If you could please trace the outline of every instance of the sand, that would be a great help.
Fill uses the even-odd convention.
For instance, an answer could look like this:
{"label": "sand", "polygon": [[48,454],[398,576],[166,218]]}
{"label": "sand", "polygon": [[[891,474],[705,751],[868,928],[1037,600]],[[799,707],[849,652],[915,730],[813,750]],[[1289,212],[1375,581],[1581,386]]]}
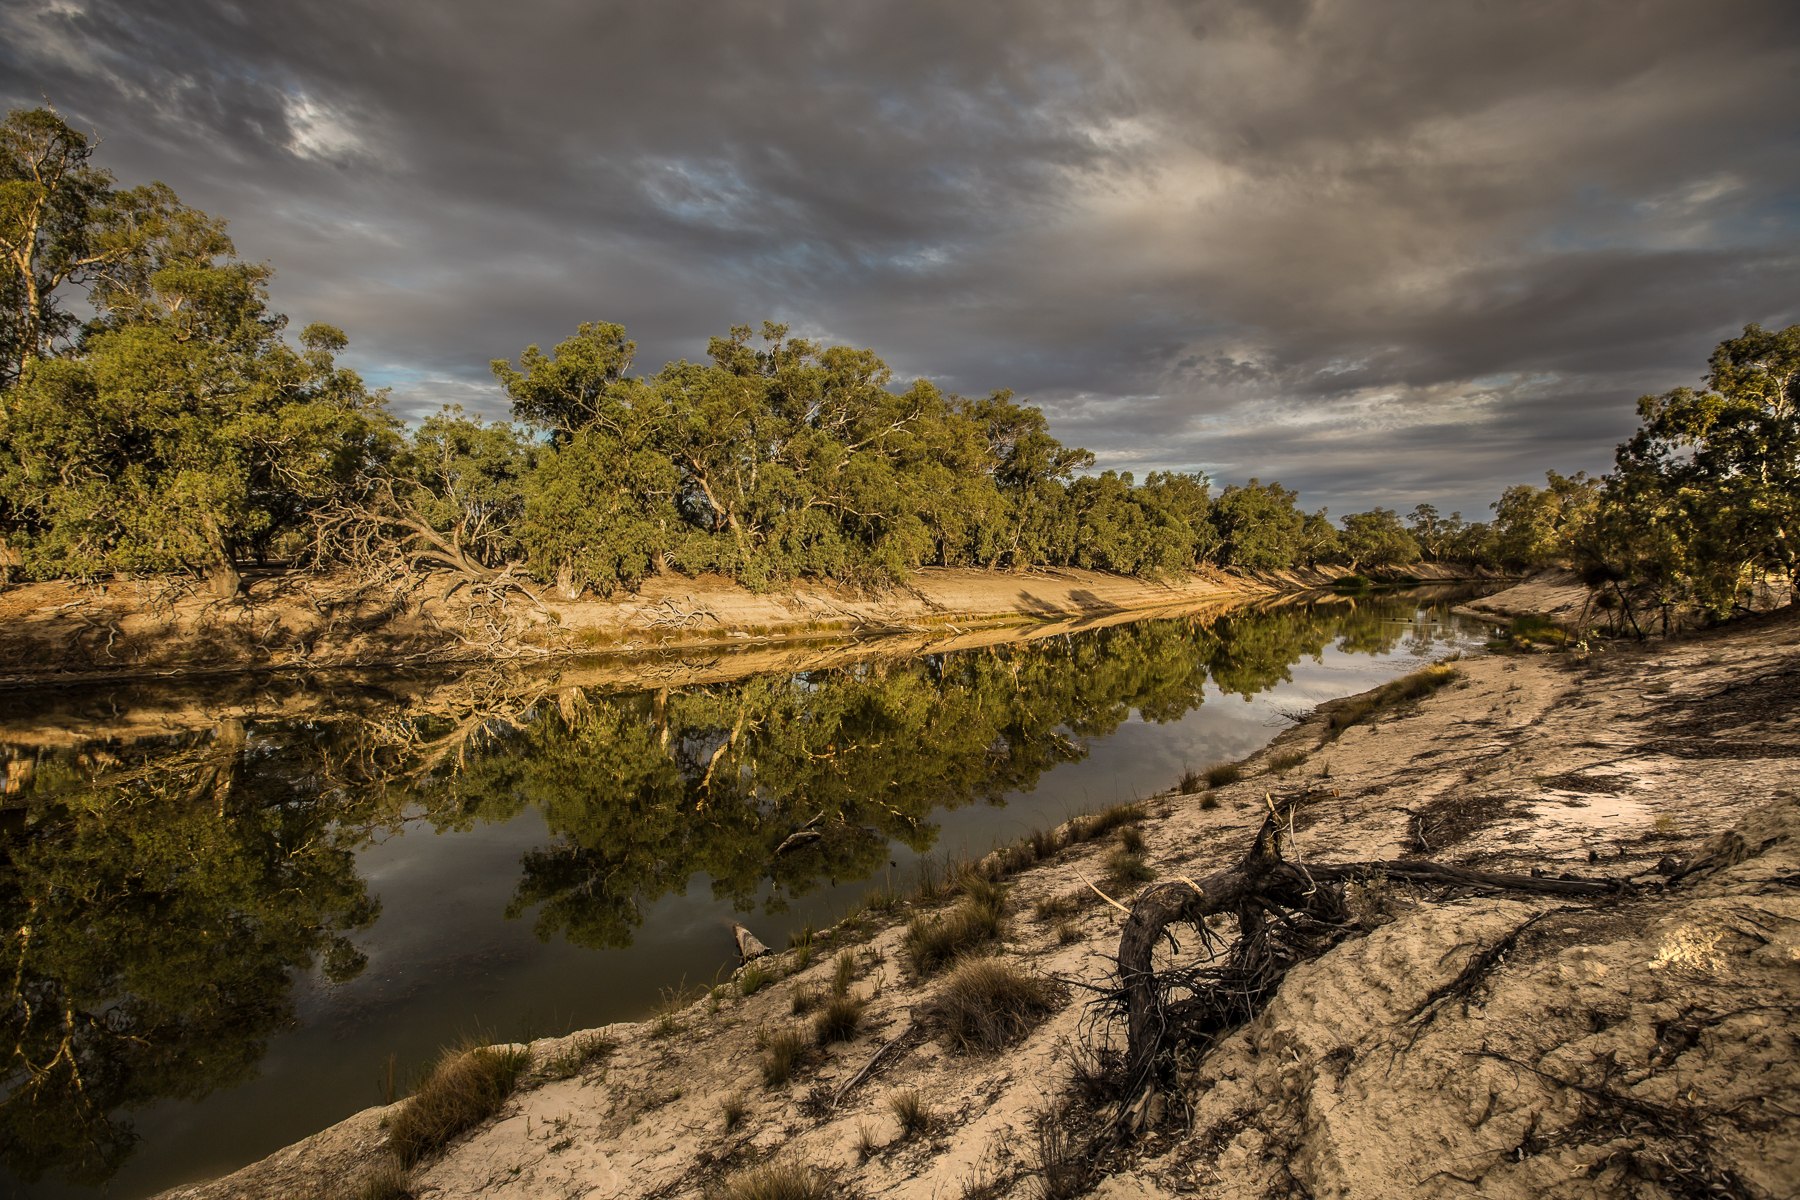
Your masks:
{"label": "sand", "polygon": [[[1373,929],[1294,969],[1259,1016],[1187,1065],[1137,1141],[1099,1165],[1094,1197],[1791,1196],[1800,1180],[1800,888],[1800,620],[1791,610],[1676,641],[1464,660],[1454,684],[1326,740],[1327,706],[1245,762],[1244,780],[1203,796],[1169,794],[1149,801],[1145,853],[1160,877],[1204,874],[1243,853],[1271,792],[1308,788],[1297,844],[1310,862],[1426,856],[1496,870],[1559,869],[1636,882],[1630,897],[1607,905],[1521,896],[1430,896],[1393,885],[1359,897]],[[919,1016],[941,982],[914,978],[899,945],[905,916],[822,940],[811,962],[747,998],[732,992],[654,1022],[531,1045],[543,1065],[594,1035],[617,1044],[567,1078],[534,1077],[489,1121],[420,1164],[411,1180],[417,1197],[700,1198],[742,1168],[774,1159],[823,1171],[832,1195],[905,1198],[1042,1196],[1047,1130],[1090,1128],[1095,1113],[1072,1101],[1085,1048],[1115,1044],[1118,1034],[1089,1004],[1082,985],[1107,986],[1122,914],[1091,895],[1110,843],[1075,845],[1013,877],[1003,959],[1070,984],[1063,1006],[1019,1044],[993,1057],[954,1054]],[[381,1152],[389,1110],[373,1109],[222,1180],[166,1193],[184,1199],[354,1194]],[[858,956],[853,992],[869,1000],[860,1032],[773,1089],[759,1078],[758,1031],[792,1028],[794,991],[825,987],[837,945]],[[925,1132],[904,1134],[890,1102],[916,1089],[934,1114]],[[1655,868],[1697,861],[1711,847],[1721,864],[1668,888]],[[1033,910],[1060,897],[1080,900],[1062,929]],[[1506,946],[1463,990],[1444,993],[1484,952]],[[859,1085],[832,1099],[889,1039],[898,1039]],[[743,1119],[728,1129],[724,1098],[741,1098]]]}

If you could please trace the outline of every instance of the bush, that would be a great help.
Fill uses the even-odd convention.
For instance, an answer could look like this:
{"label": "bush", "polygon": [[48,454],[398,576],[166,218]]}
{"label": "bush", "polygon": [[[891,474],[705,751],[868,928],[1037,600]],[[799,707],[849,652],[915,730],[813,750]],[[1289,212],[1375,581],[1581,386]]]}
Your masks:
{"label": "bush", "polygon": [[1031,976],[1011,965],[991,957],[966,961],[951,972],[936,995],[924,1007],[923,1014],[949,1049],[963,1053],[996,1051],[1023,1037],[1062,1003],[1063,991],[1056,983]]}
{"label": "bush", "polygon": [[1205,775],[1206,786],[1210,789],[1226,786],[1238,782],[1243,776],[1242,767],[1236,763],[1220,763],[1209,768]]}
{"label": "bush", "polygon": [[409,1167],[499,1110],[531,1062],[531,1053],[524,1048],[484,1046],[448,1053],[432,1070],[390,1124],[390,1148],[403,1166]]}

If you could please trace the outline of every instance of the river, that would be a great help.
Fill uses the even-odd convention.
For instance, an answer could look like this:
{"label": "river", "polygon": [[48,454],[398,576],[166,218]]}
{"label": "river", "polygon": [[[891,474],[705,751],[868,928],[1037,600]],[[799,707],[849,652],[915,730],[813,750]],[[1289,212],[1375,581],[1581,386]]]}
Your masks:
{"label": "river", "polygon": [[808,669],[737,674],[731,655],[659,659],[605,670],[500,668],[453,675],[338,676],[11,694],[0,698],[0,755],[8,765],[0,826],[8,1059],[0,1102],[0,1194],[25,1197],[134,1197],[232,1169],[396,1094],[445,1046],[465,1039],[516,1040],[649,1015],[665,998],[711,984],[734,966],[729,924],[741,919],[770,945],[836,920],[875,888],[900,889],[945,857],[972,856],[1073,815],[1170,789],[1183,772],[1254,752],[1299,712],[1484,641],[1488,627],[1449,614],[1453,593],[1438,591],[1255,605],[924,653],[885,646],[839,647]]}

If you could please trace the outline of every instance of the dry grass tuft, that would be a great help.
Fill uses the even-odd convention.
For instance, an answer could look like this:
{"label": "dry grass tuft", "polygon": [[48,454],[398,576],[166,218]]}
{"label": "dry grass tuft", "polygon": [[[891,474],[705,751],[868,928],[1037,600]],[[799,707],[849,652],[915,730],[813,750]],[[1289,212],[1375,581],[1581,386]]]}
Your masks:
{"label": "dry grass tuft", "polygon": [[922,1093],[916,1089],[907,1089],[890,1093],[887,1104],[899,1123],[902,1136],[911,1137],[928,1131],[936,1116],[925,1100]]}
{"label": "dry grass tuft", "polygon": [[805,1062],[810,1048],[807,1038],[797,1029],[787,1029],[772,1033],[765,1033],[758,1039],[763,1055],[760,1065],[764,1085],[770,1088],[778,1087],[788,1082],[795,1070]]}
{"label": "dry grass tuft", "polygon": [[952,971],[934,997],[923,1006],[922,1013],[949,1049],[961,1053],[994,1052],[1020,1039],[1061,1005],[1065,991],[1060,985],[1028,974],[1007,963],[992,957],[968,960]]}
{"label": "dry grass tuft", "polygon": [[1147,882],[1155,878],[1155,872],[1151,869],[1142,855],[1121,847],[1108,856],[1105,864],[1107,881],[1115,887],[1123,887],[1133,884]]}
{"label": "dry grass tuft", "polygon": [[867,1003],[864,999],[847,994],[831,996],[813,1019],[814,1040],[821,1046],[852,1040],[856,1035]]}
{"label": "dry grass tuft", "polygon": [[1454,681],[1460,674],[1454,667],[1440,662],[1387,682],[1374,689],[1337,702],[1327,716],[1324,742],[1334,740],[1343,730],[1368,719],[1376,713],[1417,700]]}
{"label": "dry grass tuft", "polygon": [[538,1071],[547,1079],[558,1080],[570,1078],[578,1074],[589,1065],[612,1054],[618,1047],[617,1041],[598,1034],[589,1033],[578,1035],[570,1041],[566,1047],[542,1063]]}
{"label": "dry grass tuft", "polygon": [[432,1070],[390,1124],[389,1146],[402,1166],[409,1167],[499,1110],[531,1063],[530,1050],[513,1047],[480,1046],[447,1054]]}
{"label": "dry grass tuft", "polygon": [[384,1155],[363,1177],[354,1194],[354,1200],[412,1200],[410,1172],[398,1159]]}
{"label": "dry grass tuft", "polygon": [[1241,766],[1234,762],[1216,764],[1208,769],[1205,774],[1205,785],[1210,789],[1231,785],[1242,779],[1243,773]]}
{"label": "dry grass tuft", "polygon": [[834,1193],[828,1182],[814,1169],[796,1164],[769,1164],[733,1175],[717,1188],[708,1193],[708,1200],[830,1200]]}
{"label": "dry grass tuft", "polygon": [[968,952],[998,940],[1004,932],[1004,889],[982,880],[978,885],[966,885],[964,899],[953,909],[938,917],[916,916],[908,925],[903,943],[904,951],[915,972],[921,976],[933,974]]}

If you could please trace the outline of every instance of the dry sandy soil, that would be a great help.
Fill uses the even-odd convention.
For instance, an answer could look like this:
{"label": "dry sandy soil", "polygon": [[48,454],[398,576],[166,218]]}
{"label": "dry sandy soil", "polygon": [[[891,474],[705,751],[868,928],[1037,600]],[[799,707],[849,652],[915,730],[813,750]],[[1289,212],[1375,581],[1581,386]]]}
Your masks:
{"label": "dry sandy soil", "polygon": [[[1245,763],[1243,780],[1206,794],[1156,797],[1141,828],[1158,877],[1201,876],[1242,854],[1269,795],[1304,791],[1296,847],[1309,862],[1420,857],[1502,871],[1569,871],[1633,883],[1608,901],[1415,889],[1392,883],[1352,890],[1358,929],[1321,956],[1294,967],[1263,1011],[1202,1055],[1189,1055],[1131,1143],[1095,1156],[1079,1185],[1053,1192],[1060,1155],[1107,1120],[1106,1104],[1080,1100],[1082,1064],[1119,1037],[1083,986],[1109,987],[1122,914],[1086,887],[1102,877],[1109,839],[1075,844],[1010,877],[1003,960],[1067,984],[1060,1007],[1017,1044],[997,1055],[957,1055],[924,1014],[943,977],[916,979],[901,948],[906,913],[824,938],[805,967],[789,951],[774,960],[780,980],[745,997],[732,987],[665,1020],[532,1044],[535,1072],[493,1119],[424,1160],[410,1177],[417,1197],[700,1198],[751,1165],[781,1161],[815,1168],[833,1196],[949,1198],[1087,1195],[1098,1197],[1786,1197],[1800,1190],[1800,615],[1790,610],[1675,642],[1464,660],[1448,687],[1328,736],[1330,704]],[[172,1198],[354,1196],[383,1151],[394,1108],[370,1110],[221,1181],[168,1193]],[[852,992],[869,1000],[856,1038],[821,1050],[786,1085],[763,1086],[758,1032],[811,1027],[793,1012],[796,991],[826,987],[840,952],[856,955]],[[931,1114],[923,1130],[903,1131],[892,1099],[916,1089]],[[1074,915],[1049,920],[1037,908],[1061,901]],[[726,1098],[741,1100],[742,1119],[727,1121]],[[847,1084],[891,1040],[865,1079]]]}
{"label": "dry sandy soil", "polygon": [[[251,573],[240,598],[224,603],[180,581],[131,581],[91,585],[48,583],[0,588],[0,687],[75,681],[210,676],[254,671],[293,671],[629,653],[668,648],[901,634],[955,635],[974,627],[1085,618],[1285,592],[1330,583],[1328,572],[1258,577],[1209,572],[1163,583],[1076,569],[1009,572],[927,568],[905,584],[870,590],[814,581],[771,593],[753,593],[721,577],[653,576],[639,592],[567,602],[520,588],[497,590],[463,586],[446,574],[375,584],[301,573]],[[1468,577],[1457,570],[1423,563],[1408,570],[1429,583]]]}

